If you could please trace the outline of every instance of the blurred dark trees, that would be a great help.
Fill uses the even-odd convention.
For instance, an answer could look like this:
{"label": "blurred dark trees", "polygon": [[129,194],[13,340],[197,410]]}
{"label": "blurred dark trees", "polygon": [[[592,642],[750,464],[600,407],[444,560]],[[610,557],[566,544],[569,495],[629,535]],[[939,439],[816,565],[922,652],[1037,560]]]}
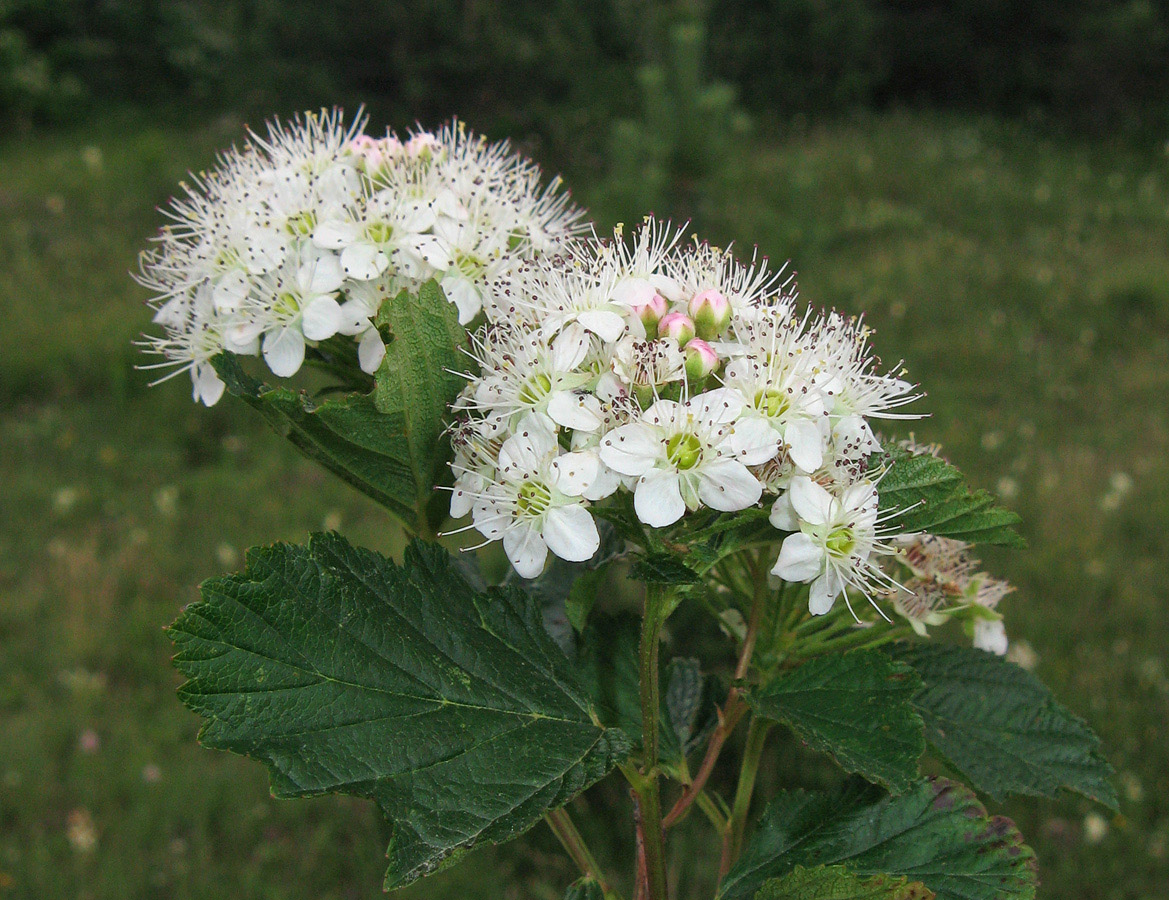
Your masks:
{"label": "blurred dark trees", "polygon": [[1154,134],[1169,128],[1169,0],[744,0],[652,2],[645,0],[333,0],[0,0],[0,121],[62,122],[108,102],[152,105],[179,113],[226,109],[248,113],[365,101],[378,117],[405,124],[415,119],[432,122],[459,111],[487,130],[543,133],[557,143],[579,139],[601,151],[609,139],[609,121],[643,115],[646,66],[678,66],[672,55],[678,23],[695,26],[707,37],[701,64],[712,80],[730,87],[753,118],[781,122],[788,117],[894,105],[987,111],[1033,118],[1075,130]]}

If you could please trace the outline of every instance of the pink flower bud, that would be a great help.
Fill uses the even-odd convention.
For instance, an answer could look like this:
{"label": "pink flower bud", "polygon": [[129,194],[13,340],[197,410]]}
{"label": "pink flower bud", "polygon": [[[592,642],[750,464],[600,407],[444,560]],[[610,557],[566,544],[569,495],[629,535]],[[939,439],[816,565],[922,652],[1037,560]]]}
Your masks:
{"label": "pink flower bud", "polygon": [[661,295],[654,292],[647,302],[633,305],[631,310],[642,322],[648,334],[655,333],[659,323],[668,312],[668,303]]}
{"label": "pink flower bud", "polygon": [[698,336],[704,340],[715,340],[723,334],[730,323],[732,315],[731,304],[722,293],[714,289],[709,289],[696,294],[690,301],[688,307],[689,313],[694,322]]}
{"label": "pink flower bud", "polygon": [[658,337],[669,337],[674,339],[680,347],[685,347],[696,335],[695,323],[689,316],[681,312],[671,312],[664,316],[658,323]]}
{"label": "pink flower bud", "polygon": [[438,149],[439,145],[439,141],[434,135],[427,132],[421,132],[411,137],[405,144],[405,149],[407,154],[412,157],[428,156]]}
{"label": "pink flower bud", "polygon": [[699,381],[709,376],[717,367],[719,360],[717,352],[706,341],[696,338],[688,342],[685,351],[685,368],[689,381]]}

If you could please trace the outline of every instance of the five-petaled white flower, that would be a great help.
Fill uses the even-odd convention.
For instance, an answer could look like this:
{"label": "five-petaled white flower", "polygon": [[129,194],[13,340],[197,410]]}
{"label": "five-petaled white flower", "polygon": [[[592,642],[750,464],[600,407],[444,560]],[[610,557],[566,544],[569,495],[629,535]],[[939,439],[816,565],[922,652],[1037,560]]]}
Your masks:
{"label": "five-petaled white flower", "polygon": [[831,609],[837,598],[848,586],[869,597],[874,585],[887,583],[889,579],[875,564],[874,556],[888,552],[887,546],[880,542],[878,532],[878,494],[873,482],[861,481],[844,488],[837,496],[804,475],[792,479],[788,492],[775,501],[771,515],[771,523],[780,530],[792,532],[784,540],[772,573],[785,581],[810,583],[809,608],[812,615],[823,615]]}
{"label": "five-petaled white flower", "polygon": [[775,455],[778,441],[772,429],[759,419],[739,419],[743,401],[727,389],[715,389],[682,403],[661,399],[646,409],[639,421],[616,428],[600,442],[601,461],[618,473],[638,478],[634,494],[635,511],[641,521],[656,528],[671,525],[683,516],[687,508],[696,509],[701,503],[720,511],[739,511],[759,501],[763,488],[746,466],[760,464]]}
{"label": "five-petaled white flower", "polygon": [[526,578],[536,577],[543,570],[549,550],[567,561],[585,561],[595,553],[599,545],[598,530],[582,496],[597,476],[599,465],[595,452],[561,453],[554,433],[534,416],[528,416],[500,448],[495,480],[482,491],[472,508],[473,525],[489,540],[503,539],[505,551],[517,573]]}

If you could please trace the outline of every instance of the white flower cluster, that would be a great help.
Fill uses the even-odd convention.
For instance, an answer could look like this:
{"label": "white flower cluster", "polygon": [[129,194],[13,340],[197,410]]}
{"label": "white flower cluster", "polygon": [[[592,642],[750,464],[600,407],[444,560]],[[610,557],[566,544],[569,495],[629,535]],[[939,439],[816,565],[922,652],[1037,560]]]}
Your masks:
{"label": "white flower cluster", "polygon": [[784,580],[810,583],[810,611],[822,615],[848,587],[868,596],[892,583],[877,561],[892,551],[877,513],[878,486],[867,469],[867,458],[880,447],[869,420],[892,417],[917,395],[912,384],[878,369],[861,322],[835,314],[796,313],[792,282],[767,271],[765,261],[742,266],[728,252],[690,242],[649,219],[629,241],[580,241],[505,274],[488,294],[487,323],[472,338],[478,370],[456,404],[453,517],[467,516],[487,541],[501,540],[517,573],[528,578],[540,573],[550,552],[566,560],[587,560],[599,546],[591,506],[621,491],[631,492],[635,514],[644,525],[665,529],[698,509],[738,512],[770,497],[772,524],[785,535],[772,572]]}
{"label": "white flower cluster", "polygon": [[437,278],[465,325],[479,314],[487,287],[516,260],[534,257],[578,231],[580,215],[555,180],[545,189],[537,166],[512,153],[506,143],[490,145],[455,122],[436,133],[418,131],[403,141],[391,133],[378,139],[364,134],[364,118],[346,126],[338,111],[270,125],[266,139],[253,134],[243,148],[222,156],[215,170],[199,176],[167,210],[173,223],[161,231],[155,248],[142,256],[139,281],[150,289],[163,336],[148,339],[147,348],[166,358],[158,366],[192,373],[195,399],[214,405],[225,389],[209,361],[221,351],[262,356],[273,374],[285,378],[299,371],[308,347],[341,335],[357,342],[361,369],[373,373],[386,350],[370,320],[385,297]]}

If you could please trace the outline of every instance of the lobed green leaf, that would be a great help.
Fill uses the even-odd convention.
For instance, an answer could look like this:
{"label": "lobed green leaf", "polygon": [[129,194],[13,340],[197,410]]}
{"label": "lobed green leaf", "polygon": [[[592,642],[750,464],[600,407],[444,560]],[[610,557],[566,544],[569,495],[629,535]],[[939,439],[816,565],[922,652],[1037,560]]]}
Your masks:
{"label": "lobed green leaf", "polygon": [[583,878],[572,884],[567,890],[563,900],[604,900],[604,892],[600,883],[593,878]]}
{"label": "lobed green leaf", "polygon": [[170,630],[178,651],[174,663],[187,678],[179,697],[206,720],[200,738],[206,746],[245,754],[266,763],[275,796],[294,797],[336,792],[375,799],[393,826],[386,888],[397,888],[449,863],[479,842],[510,840],[602,776],[630,752],[625,734],[599,725],[566,657],[545,633],[537,605],[518,589],[474,590],[440,547],[415,542],[400,566],[374,552],[353,547],[337,535],[315,535],[306,546],[278,545],[249,551],[246,572],[205,582],[201,600],[186,609]]}
{"label": "lobed green leaf", "polygon": [[922,685],[913,669],[876,649],[864,649],[813,658],[762,688],[748,693],[746,697],[758,715],[789,725],[798,736],[811,747],[831,755],[846,771],[859,774],[896,792],[910,789],[919,779],[918,761],[925,749],[922,720],[910,701]]}
{"label": "lobed green leaf", "polygon": [[1088,725],[1057,702],[1047,687],[1027,671],[993,654],[967,647],[917,644],[894,649],[895,656],[918,672],[924,685],[912,700],[924,720],[927,740],[940,754],[979,789],[997,798],[1013,793],[1050,797],[1065,787],[1116,810],[1117,797],[1110,779],[1114,772],[1100,751],[1100,741]]}
{"label": "lobed green leaf", "polygon": [[968,789],[941,779],[922,782],[914,791],[895,797],[857,780],[832,793],[785,792],[770,804],[745,852],[723,881],[717,900],[742,900],[753,897],[771,879],[783,877],[797,866],[844,865],[858,877],[890,874],[921,882],[941,900],[1033,900],[1036,886],[1034,855],[1009,819],[990,816]]}

